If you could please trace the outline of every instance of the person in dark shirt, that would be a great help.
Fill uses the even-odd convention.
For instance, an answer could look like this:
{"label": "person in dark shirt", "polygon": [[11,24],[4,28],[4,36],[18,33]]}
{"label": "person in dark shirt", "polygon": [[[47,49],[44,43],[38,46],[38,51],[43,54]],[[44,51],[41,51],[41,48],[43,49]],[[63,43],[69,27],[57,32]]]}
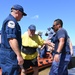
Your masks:
{"label": "person in dark shirt", "polygon": [[53,39],[53,43],[55,43],[55,47],[53,53],[53,59],[54,57],[52,64],[49,75],[68,75],[68,73],[67,68],[71,58],[71,55],[70,51],[69,42],[67,41],[68,35],[67,31],[63,28],[63,21],[60,19],[56,19],[55,21],[54,19],[53,28],[56,33],[53,38],[52,41]]}
{"label": "person in dark shirt", "polygon": [[24,13],[23,7],[20,5],[16,5],[12,6],[11,10],[11,14],[9,14],[9,15],[3,22],[2,28],[1,31],[1,43],[0,58],[0,66],[2,70],[2,75],[19,75],[19,71],[20,65],[21,65],[25,62],[24,61],[21,54],[21,44],[22,46],[21,37],[21,29],[19,24],[18,21],[20,21],[22,17],[27,15],[28,14]]}

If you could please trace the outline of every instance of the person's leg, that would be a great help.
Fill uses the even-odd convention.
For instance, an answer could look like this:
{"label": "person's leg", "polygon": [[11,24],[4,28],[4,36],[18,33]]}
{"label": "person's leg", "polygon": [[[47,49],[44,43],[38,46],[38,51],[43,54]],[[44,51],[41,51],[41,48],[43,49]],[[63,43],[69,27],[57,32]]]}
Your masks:
{"label": "person's leg", "polygon": [[27,73],[27,69],[30,68],[31,60],[24,60],[24,63],[22,67],[21,65],[21,75],[26,75]]}
{"label": "person's leg", "polygon": [[2,75],[2,69],[0,67],[0,75]]}
{"label": "person's leg", "polygon": [[40,48],[37,48],[38,55],[40,56],[40,50],[41,52]]}
{"label": "person's leg", "polygon": [[34,71],[33,75],[38,75],[38,67],[33,67],[33,71]]}
{"label": "person's leg", "polygon": [[7,52],[3,51],[2,50],[2,55],[0,52],[1,56],[0,54],[1,58],[0,56],[1,63],[0,61],[2,71],[2,75],[19,75],[19,68],[20,68],[17,62],[17,59],[15,53],[12,51],[5,51]]}
{"label": "person's leg", "polygon": [[0,66],[2,70],[2,75],[19,75],[19,66],[17,60],[16,54],[11,50],[1,50],[0,53]]}
{"label": "person's leg", "polygon": [[64,70],[64,71],[63,75],[68,75],[68,71],[67,66]]}
{"label": "person's leg", "polygon": [[40,58],[45,58],[46,56],[46,52],[45,48],[43,48],[40,53]]}
{"label": "person's leg", "polygon": [[58,72],[59,62],[53,61],[49,74],[50,75],[58,75]]}
{"label": "person's leg", "polygon": [[58,71],[58,75],[68,75],[68,65],[70,61],[71,57],[71,55],[69,54],[64,55],[64,53],[61,57],[61,58]]}
{"label": "person's leg", "polygon": [[[59,66],[61,59],[60,61],[61,57],[61,53],[59,57],[60,58],[58,62],[54,60],[53,59],[52,65],[50,70],[49,75],[59,75],[58,72],[59,67],[60,65]],[[53,58],[55,54],[53,52]]]}
{"label": "person's leg", "polygon": [[68,68],[67,67],[69,63],[69,61],[66,61],[62,62],[62,63],[58,70],[58,75],[68,75]]}
{"label": "person's leg", "polygon": [[23,68],[21,68],[21,75],[26,75],[26,70]]}
{"label": "person's leg", "polygon": [[8,65],[8,67],[4,65],[3,67],[2,65],[2,75],[19,75],[19,68],[11,66],[12,65]]}
{"label": "person's leg", "polygon": [[38,62],[36,57],[35,59],[31,60],[31,66],[33,67],[33,71],[34,71],[33,75],[38,75]]}

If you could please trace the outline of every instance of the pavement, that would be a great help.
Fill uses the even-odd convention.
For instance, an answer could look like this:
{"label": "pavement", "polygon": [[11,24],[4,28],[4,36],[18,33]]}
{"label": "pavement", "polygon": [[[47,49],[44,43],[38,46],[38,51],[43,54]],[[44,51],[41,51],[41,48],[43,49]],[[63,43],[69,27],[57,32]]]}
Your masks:
{"label": "pavement", "polygon": [[[44,69],[40,71],[39,70],[39,75],[49,75],[50,69],[50,67],[48,67]],[[69,69],[68,72],[69,74],[67,75],[75,75],[75,68],[71,68],[73,69]],[[1,69],[0,71],[0,75],[3,75],[1,73]]]}
{"label": "pavement", "polygon": [[46,68],[39,72],[39,75],[49,75],[50,67]]}
{"label": "pavement", "polygon": [[[49,75],[50,69],[50,67],[46,68],[38,73],[40,74],[38,75]],[[67,75],[75,75],[75,68],[71,68],[73,69],[69,69],[68,72],[69,74]]]}

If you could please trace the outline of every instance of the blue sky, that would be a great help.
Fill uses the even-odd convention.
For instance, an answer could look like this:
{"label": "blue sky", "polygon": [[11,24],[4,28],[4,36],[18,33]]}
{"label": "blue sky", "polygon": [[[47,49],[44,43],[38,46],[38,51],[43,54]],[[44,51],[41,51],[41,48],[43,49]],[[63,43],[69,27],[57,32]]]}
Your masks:
{"label": "blue sky", "polygon": [[22,31],[22,35],[25,31],[27,31],[28,26],[31,24],[37,25],[36,26],[36,27],[38,31],[42,31],[43,33],[43,38],[46,39],[46,36],[45,38],[44,34],[47,30],[47,28],[52,26],[54,20],[58,18],[62,19],[64,24],[63,26],[67,31],[70,37],[73,44],[74,46],[75,44],[75,34],[74,36],[75,28],[75,0],[1,0],[0,3],[0,30],[2,25],[3,20],[7,17],[10,12],[10,8],[15,4],[19,4],[23,6],[24,7],[24,11],[29,15],[27,17],[23,17],[21,21],[19,23],[21,27]]}

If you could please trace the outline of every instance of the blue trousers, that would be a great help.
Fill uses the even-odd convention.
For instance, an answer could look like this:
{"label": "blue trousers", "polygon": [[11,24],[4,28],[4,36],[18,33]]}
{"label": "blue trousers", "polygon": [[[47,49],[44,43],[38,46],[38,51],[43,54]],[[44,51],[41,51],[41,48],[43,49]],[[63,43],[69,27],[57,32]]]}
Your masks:
{"label": "blue trousers", "polygon": [[17,59],[15,53],[11,50],[0,50],[0,66],[2,70],[2,75],[19,75],[19,71],[20,67],[19,67]]}
{"label": "blue trousers", "polygon": [[60,60],[59,62],[53,61],[50,71],[49,75],[68,75],[68,71],[67,68],[71,58],[71,55],[61,55]]}
{"label": "blue trousers", "polygon": [[41,51],[40,48],[38,48],[38,52],[40,56],[40,58],[42,58],[46,57],[46,54],[47,50],[46,45]]}

